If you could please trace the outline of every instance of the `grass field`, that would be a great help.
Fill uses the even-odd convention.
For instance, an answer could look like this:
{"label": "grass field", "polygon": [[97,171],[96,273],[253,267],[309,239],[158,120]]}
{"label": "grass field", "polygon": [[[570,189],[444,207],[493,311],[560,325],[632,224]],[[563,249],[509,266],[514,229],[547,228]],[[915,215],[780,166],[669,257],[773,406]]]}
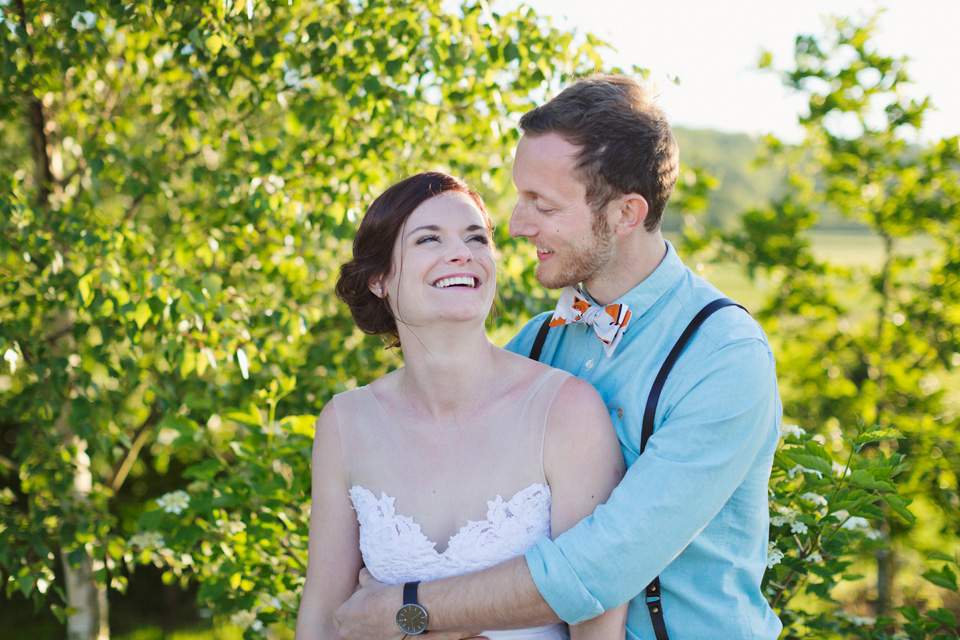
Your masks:
{"label": "grass field", "polygon": [[[842,232],[814,232],[809,235],[815,258],[839,267],[863,267],[880,269],[883,257],[883,246],[879,237],[864,233]],[[769,292],[769,284],[762,279],[752,283],[741,265],[730,263],[699,263],[680,253],[681,257],[688,266],[723,292],[749,309],[756,308]],[[918,256],[934,248],[933,239],[921,238],[904,242],[900,248]],[[678,238],[666,236],[675,246],[679,246]]]}

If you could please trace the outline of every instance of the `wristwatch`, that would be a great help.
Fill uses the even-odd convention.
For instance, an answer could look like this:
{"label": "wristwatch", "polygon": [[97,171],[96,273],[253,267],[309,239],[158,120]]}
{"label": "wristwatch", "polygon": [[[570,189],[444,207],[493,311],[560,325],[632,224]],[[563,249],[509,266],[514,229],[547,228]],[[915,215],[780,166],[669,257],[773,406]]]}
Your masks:
{"label": "wristwatch", "polygon": [[428,621],[428,615],[426,611],[417,601],[417,589],[419,581],[405,583],[403,590],[403,604],[398,611],[396,615],[396,621],[399,628],[403,633],[410,635],[417,635],[426,633]]}

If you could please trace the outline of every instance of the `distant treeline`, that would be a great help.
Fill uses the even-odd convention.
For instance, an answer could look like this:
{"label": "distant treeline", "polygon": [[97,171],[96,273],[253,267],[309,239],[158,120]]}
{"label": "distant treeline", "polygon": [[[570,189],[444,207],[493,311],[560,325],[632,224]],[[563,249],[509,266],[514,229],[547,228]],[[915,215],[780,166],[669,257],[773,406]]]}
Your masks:
{"label": "distant treeline", "polygon": [[[701,223],[707,226],[728,229],[735,227],[741,215],[748,209],[762,207],[780,195],[783,187],[783,171],[778,172],[758,159],[764,154],[765,142],[762,137],[755,137],[742,133],[729,133],[708,129],[690,129],[678,127],[673,129],[681,152],[681,161],[684,166],[703,168],[717,180],[717,186],[710,194],[707,210],[698,214]],[[821,211],[817,230],[866,231],[865,227],[832,211]],[[682,223],[681,211],[664,217],[664,231],[678,231]]]}

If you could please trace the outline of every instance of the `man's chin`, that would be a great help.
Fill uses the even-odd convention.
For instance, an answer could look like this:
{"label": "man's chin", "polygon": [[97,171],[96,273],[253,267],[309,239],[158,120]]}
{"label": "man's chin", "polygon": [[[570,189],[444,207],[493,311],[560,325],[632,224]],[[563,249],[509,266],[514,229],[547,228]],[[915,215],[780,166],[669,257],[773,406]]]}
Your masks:
{"label": "man's chin", "polygon": [[540,286],[546,289],[561,289],[567,286],[572,286],[578,284],[578,281],[573,281],[552,275],[553,274],[541,274],[538,269],[535,273],[535,278]]}

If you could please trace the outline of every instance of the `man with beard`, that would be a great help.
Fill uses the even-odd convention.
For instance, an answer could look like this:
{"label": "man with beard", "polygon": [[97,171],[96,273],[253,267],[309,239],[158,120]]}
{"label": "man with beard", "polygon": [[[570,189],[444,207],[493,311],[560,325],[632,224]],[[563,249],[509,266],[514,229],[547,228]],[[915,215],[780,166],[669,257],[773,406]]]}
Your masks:
{"label": "man with beard", "polygon": [[620,438],[628,472],[607,502],[586,519],[553,540],[542,538],[526,555],[479,572],[411,587],[384,586],[361,574],[362,588],[336,612],[343,639],[401,637],[393,616],[412,593],[426,614],[431,637],[460,638],[465,634],[436,631],[530,627],[562,619],[573,625],[630,600],[627,628],[628,638],[777,638],[782,626],[760,591],[768,541],[767,487],[781,416],[773,356],[763,332],[749,315],[684,266],[660,230],[661,218],[678,175],[678,149],[665,117],[645,87],[623,76],[594,76],[575,84],[523,117],[513,174],[519,198],[510,221],[510,235],[526,237],[537,249],[537,280],[545,287],[562,289],[557,310],[530,321],[506,347],[564,369],[592,383],[604,398]]}

